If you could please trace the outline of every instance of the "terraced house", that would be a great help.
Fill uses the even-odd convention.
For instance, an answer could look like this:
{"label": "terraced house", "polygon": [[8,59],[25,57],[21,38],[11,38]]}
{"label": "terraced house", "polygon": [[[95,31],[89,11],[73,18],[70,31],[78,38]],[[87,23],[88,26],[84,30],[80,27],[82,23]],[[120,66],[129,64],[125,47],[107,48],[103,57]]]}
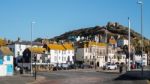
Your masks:
{"label": "terraced house", "polygon": [[47,52],[45,52],[48,56],[48,57],[50,64],[54,65],[54,66],[58,65],[61,66],[61,64],[73,64],[74,62],[74,49],[72,43],[65,43],[63,44],[53,43],[51,44],[46,44],[45,43],[44,48],[46,48]]}
{"label": "terraced house", "polygon": [[[76,60],[81,63],[85,64],[90,65],[93,67],[102,67],[104,66],[106,62],[113,62],[112,58],[115,56],[115,50],[110,46],[108,46],[108,50],[107,49],[107,47],[105,43],[102,43],[89,41],[88,42],[84,42],[80,44],[79,45],[76,52]],[[108,55],[107,52],[107,50],[108,51]]]}
{"label": "terraced house", "polygon": [[[48,61],[47,55],[45,55],[45,48],[37,47],[28,47],[30,48],[26,48],[23,52],[23,56],[22,63],[18,63],[21,64],[18,66],[23,67],[29,70],[31,69],[31,61],[33,66],[35,65],[35,61],[36,59],[37,67],[40,66],[47,65]],[[32,62],[31,60],[32,57]]]}
{"label": "terraced house", "polygon": [[[31,42],[29,41],[22,41],[18,40],[18,41],[12,43],[7,46],[11,49],[10,50],[14,53],[15,60],[16,58],[15,62],[18,63],[18,61],[22,58],[24,50],[27,48],[31,47]],[[35,47],[43,47],[43,44],[38,42],[32,42],[32,46]]]}

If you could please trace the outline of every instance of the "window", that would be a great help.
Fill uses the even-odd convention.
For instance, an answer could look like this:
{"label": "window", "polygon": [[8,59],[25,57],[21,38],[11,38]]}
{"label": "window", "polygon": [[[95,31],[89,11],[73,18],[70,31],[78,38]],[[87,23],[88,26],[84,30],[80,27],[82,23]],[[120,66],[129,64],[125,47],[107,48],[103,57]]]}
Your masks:
{"label": "window", "polygon": [[12,50],[14,49],[10,48],[11,51],[14,51]]}
{"label": "window", "polygon": [[61,60],[61,57],[59,55],[59,60]]}
{"label": "window", "polygon": [[66,57],[64,57],[64,61],[66,61]]}
{"label": "window", "polygon": [[92,49],[91,46],[89,52],[92,52]]}
{"label": "window", "polygon": [[88,52],[88,48],[86,48],[86,52]]}
{"label": "window", "polygon": [[57,61],[57,56],[55,56],[54,59],[54,61]]}
{"label": "window", "polygon": [[87,56],[85,56],[86,61],[87,60]]}
{"label": "window", "polygon": [[10,61],[10,56],[7,56],[7,61]]}
{"label": "window", "polygon": [[18,56],[20,56],[20,52],[19,51],[17,52]]}
{"label": "window", "polygon": [[63,56],[62,58],[62,62],[64,60]]}
{"label": "window", "polygon": [[100,54],[101,56],[102,52],[100,49]]}
{"label": "window", "polygon": [[95,59],[95,56],[93,56],[93,59]]}

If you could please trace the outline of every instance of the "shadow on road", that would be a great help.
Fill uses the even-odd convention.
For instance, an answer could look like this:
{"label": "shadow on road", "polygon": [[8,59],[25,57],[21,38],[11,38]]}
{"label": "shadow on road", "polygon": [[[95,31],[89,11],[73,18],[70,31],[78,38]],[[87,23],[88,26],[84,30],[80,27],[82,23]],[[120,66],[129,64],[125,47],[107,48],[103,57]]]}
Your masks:
{"label": "shadow on road", "polygon": [[115,79],[116,80],[150,80],[150,71],[145,71],[144,70],[143,75],[141,71],[129,71],[125,73],[120,75],[120,76]]}

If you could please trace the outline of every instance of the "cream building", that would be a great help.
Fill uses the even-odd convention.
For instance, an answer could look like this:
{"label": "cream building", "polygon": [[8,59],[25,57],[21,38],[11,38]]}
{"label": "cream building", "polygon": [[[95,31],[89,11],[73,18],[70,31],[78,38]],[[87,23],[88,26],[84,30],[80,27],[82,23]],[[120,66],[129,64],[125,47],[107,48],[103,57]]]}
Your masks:
{"label": "cream building", "polygon": [[[85,42],[81,44],[80,45],[77,49],[76,54],[76,60],[78,61],[82,61],[86,64],[91,65],[94,67],[96,66],[97,67],[102,67],[108,62],[110,62],[114,60],[110,60],[115,56],[114,53],[115,55],[115,50],[111,47],[109,45],[107,49],[107,45],[105,43],[91,42]],[[108,55],[107,53],[108,50]]]}

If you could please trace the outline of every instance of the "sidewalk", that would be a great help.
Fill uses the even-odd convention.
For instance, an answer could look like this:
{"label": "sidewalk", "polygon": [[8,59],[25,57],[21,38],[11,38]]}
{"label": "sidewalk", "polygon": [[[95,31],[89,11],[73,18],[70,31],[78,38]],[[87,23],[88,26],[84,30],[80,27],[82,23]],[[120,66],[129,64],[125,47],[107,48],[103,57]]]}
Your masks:
{"label": "sidewalk", "polygon": [[32,74],[16,74],[12,76],[10,76],[0,77],[0,84],[35,84],[35,82],[40,81],[45,79],[45,77],[39,76],[38,75],[36,81],[33,76],[30,75]]}

